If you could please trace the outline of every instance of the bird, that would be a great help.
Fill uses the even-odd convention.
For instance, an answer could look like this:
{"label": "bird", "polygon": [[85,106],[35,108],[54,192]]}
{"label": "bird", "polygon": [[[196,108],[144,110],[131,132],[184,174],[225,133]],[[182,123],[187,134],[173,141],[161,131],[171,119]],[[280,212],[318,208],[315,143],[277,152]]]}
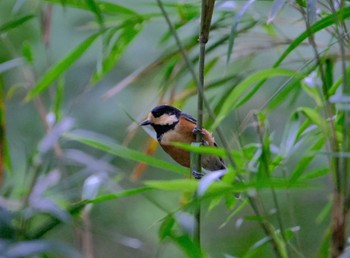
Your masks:
{"label": "bird", "polygon": [[[141,126],[151,125],[156,133],[157,140],[162,148],[171,158],[184,167],[190,167],[190,152],[173,145],[173,143],[183,143],[190,144],[196,141],[196,134],[198,131],[197,124],[197,120],[193,117],[177,108],[170,105],[160,105],[153,108],[148,114],[147,119],[140,123]],[[201,164],[204,169],[210,171],[222,170],[227,169],[222,158],[211,155],[201,154]],[[204,128],[199,131],[202,133],[202,144],[208,146],[213,146],[218,147],[212,135]],[[198,179],[200,179],[201,175],[194,172],[193,175]]]}

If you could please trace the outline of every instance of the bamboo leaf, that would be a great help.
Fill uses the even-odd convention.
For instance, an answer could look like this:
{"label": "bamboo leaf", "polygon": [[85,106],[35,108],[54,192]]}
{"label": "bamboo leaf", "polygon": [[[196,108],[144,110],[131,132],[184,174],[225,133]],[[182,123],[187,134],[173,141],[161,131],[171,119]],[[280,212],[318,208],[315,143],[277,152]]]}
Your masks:
{"label": "bamboo leaf", "polygon": [[[225,101],[222,105],[221,109],[218,114],[217,118],[213,125],[213,128],[216,128],[226,116],[234,110],[245,102],[249,100],[249,98],[243,98],[249,94],[249,90],[252,84],[262,79],[266,79],[275,77],[280,76],[301,76],[301,74],[291,70],[276,68],[270,68],[272,69],[262,70],[257,72],[249,76],[244,80],[234,87],[227,97]],[[256,92],[259,88],[255,87],[251,92]],[[259,85],[259,87],[263,85]]]}
{"label": "bamboo leaf", "polygon": [[100,9],[100,6],[93,0],[85,0],[86,3],[88,7],[95,15],[97,20],[100,25],[103,25],[104,21],[104,19]]}
{"label": "bamboo leaf", "polygon": [[306,180],[317,179],[317,178],[325,176],[329,174],[329,168],[318,168],[311,171],[309,171],[300,178],[302,180]]}
{"label": "bamboo leaf", "polygon": [[101,195],[93,199],[87,200],[87,203],[94,203],[94,204],[103,202],[111,200],[115,200],[118,199],[135,195],[140,194],[153,190],[152,188],[148,187],[142,187],[138,188],[130,189],[115,193],[105,194],[106,195]]}
{"label": "bamboo leaf", "polygon": [[320,138],[314,143],[310,149],[310,151],[303,155],[302,159],[298,161],[298,162],[295,168],[290,177],[290,181],[292,182],[296,182],[306,171],[307,168],[316,157],[315,152],[319,151],[323,146],[325,142],[324,138]]}
{"label": "bamboo leaf", "polygon": [[103,61],[102,64],[101,70],[97,71],[93,76],[92,79],[92,83],[96,83],[99,80],[114,67],[124,52],[125,50],[141,30],[142,26],[138,23],[134,23],[136,24],[125,24],[119,36],[116,41],[115,41],[111,50],[106,56]]}
{"label": "bamboo leaf", "polygon": [[328,124],[326,120],[321,116],[319,112],[311,108],[305,107],[301,107],[297,109],[299,110],[298,111],[302,113],[307,117],[316,125],[325,133],[328,133],[329,131]]}
{"label": "bamboo leaf", "polygon": [[286,0],[274,0],[274,1],[271,8],[269,16],[267,22],[268,24],[272,22],[285,4]]}
{"label": "bamboo leaf", "polygon": [[[102,1],[97,1],[99,2],[95,2],[96,8],[98,8],[102,13],[118,15],[136,16],[141,17],[141,15],[134,11],[130,9],[114,3]],[[67,6],[73,7],[86,10],[91,10],[91,8],[86,1],[76,0],[65,0],[63,4],[62,5],[62,0],[45,0],[45,2]]]}
{"label": "bamboo leaf", "polygon": [[171,191],[185,191],[192,192],[197,188],[198,184],[198,182],[194,180],[184,179],[181,179],[177,180],[151,180],[145,181],[145,185],[151,187],[155,189]]}
{"label": "bamboo leaf", "polygon": [[308,38],[310,33],[314,34],[336,23],[335,17],[337,17],[342,20],[345,20],[350,17],[350,6],[348,6],[340,10],[334,14],[331,14],[316,22],[307,30],[302,33],[290,43],[288,47],[280,56],[273,66],[274,67],[275,67],[279,66],[286,57],[295,49],[305,40]]}
{"label": "bamboo leaf", "polygon": [[40,240],[35,240],[19,241],[8,244],[2,248],[2,257],[35,257],[47,255],[49,254],[61,256],[62,257],[81,258],[81,256],[77,250],[59,241],[48,240],[42,239],[38,239]]}
{"label": "bamboo leaf", "polygon": [[291,116],[286,126],[286,128],[282,138],[281,145],[280,144],[281,155],[284,157],[288,157],[296,143],[297,142],[298,130],[300,127],[300,122],[298,113],[296,112]]}
{"label": "bamboo leaf", "polygon": [[172,235],[172,230],[175,224],[175,219],[169,214],[164,220],[160,227],[159,232],[159,236],[160,240],[164,240],[167,237]]}
{"label": "bamboo leaf", "polygon": [[36,16],[33,15],[26,15],[28,16],[24,16],[15,20],[13,20],[1,25],[0,28],[0,34],[1,34],[10,30],[16,28],[26,22],[30,20]]}
{"label": "bamboo leaf", "polygon": [[[289,79],[284,83],[281,86],[273,95],[267,102],[266,107],[267,111],[269,111],[273,110],[280,105],[280,104],[285,102],[287,97],[289,97],[296,94],[299,94],[301,87],[301,81],[306,79],[302,78],[298,77],[300,78],[293,78],[293,80],[289,82],[288,81]],[[298,71],[302,72],[305,76],[305,77],[309,76],[315,69],[316,65],[312,65],[310,68],[308,63],[302,66],[304,67]],[[260,82],[256,85],[258,86],[262,83]]]}
{"label": "bamboo leaf", "polygon": [[183,174],[188,174],[188,169],[173,163],[168,162],[148,155],[144,153],[137,151],[115,143],[105,142],[100,139],[95,139],[87,137],[80,135],[69,133],[70,134],[65,134],[66,138],[77,141],[92,147],[112,154],[119,157],[147,164],[151,166],[178,173]]}
{"label": "bamboo leaf", "polygon": [[316,13],[317,9],[316,8],[317,0],[307,0],[307,15],[308,23],[311,25],[315,22],[316,18]]}
{"label": "bamboo leaf", "polygon": [[33,62],[33,54],[32,47],[28,41],[24,41],[22,44],[22,54],[26,61],[30,64],[34,63]]}
{"label": "bamboo leaf", "polygon": [[225,157],[226,155],[226,153],[224,149],[222,148],[211,146],[202,146],[204,145],[198,146],[177,142],[172,143],[172,145],[173,145],[180,148],[190,152],[195,152],[193,153],[212,155],[221,157]]}
{"label": "bamboo leaf", "polygon": [[[229,192],[234,192],[238,193],[246,191],[253,188],[260,189],[268,188],[273,187],[276,189],[283,189],[294,188],[307,187],[310,185],[306,182],[292,182],[288,179],[269,177],[271,178],[265,178],[265,180],[259,180],[259,182],[245,182],[247,183],[235,182],[230,184],[219,181],[213,182],[206,191],[205,195],[210,195],[221,194]],[[198,188],[199,182],[194,180],[186,179],[178,179],[176,180],[151,180],[145,181],[145,185],[156,189],[169,191],[192,192]]]}
{"label": "bamboo leaf", "polygon": [[[346,7],[334,14],[331,14],[316,22],[307,30],[302,33],[290,43],[286,50],[281,54],[279,58],[274,64],[272,67],[274,68],[278,67],[289,54],[295,49],[305,40],[309,37],[310,33],[314,34],[336,23],[335,17],[339,16],[341,21],[346,19],[350,17],[350,6]],[[259,88],[265,83],[267,79],[263,78],[264,79],[260,80],[256,87]],[[291,89],[292,88],[288,87],[283,92],[285,98],[286,95]],[[304,0],[299,0],[298,3],[302,6],[304,6],[303,1]],[[278,102],[283,99],[283,97],[279,99],[277,101]],[[275,100],[274,102],[273,100],[273,105],[277,104]],[[270,104],[270,108],[271,110],[271,106]]]}
{"label": "bamboo leaf", "polygon": [[25,63],[23,58],[16,58],[12,59],[2,63],[0,63],[0,74],[12,69],[19,66],[23,65]]}
{"label": "bamboo leaf", "polygon": [[245,3],[245,4],[235,17],[234,20],[233,24],[231,28],[231,31],[229,39],[228,46],[227,57],[226,64],[228,64],[230,60],[230,57],[232,53],[235,39],[237,35],[237,28],[243,16],[248,9],[255,1],[256,0],[250,0]]}
{"label": "bamboo leaf", "polygon": [[194,243],[188,235],[186,234],[187,235],[176,236],[172,236],[171,238],[175,243],[181,247],[186,254],[188,258],[201,258],[203,257],[202,252],[198,245],[199,244]]}
{"label": "bamboo leaf", "polygon": [[199,182],[198,188],[197,191],[197,195],[200,197],[204,195],[204,194],[211,184],[220,179],[226,172],[225,168],[224,170],[213,171],[204,176]]}
{"label": "bamboo leaf", "polygon": [[[342,76],[337,79],[329,90],[328,93],[330,96],[335,95],[338,88],[342,85],[343,81],[343,76]],[[350,77],[350,67],[348,67],[347,71],[347,75],[349,79]]]}
{"label": "bamboo leaf", "polygon": [[50,68],[41,78],[37,83],[28,93],[25,99],[26,101],[30,101],[35,97],[43,92],[60,76],[76,61],[77,61],[94,42],[101,34],[103,32],[98,32],[88,38],[72,51],[68,54],[61,60]]}

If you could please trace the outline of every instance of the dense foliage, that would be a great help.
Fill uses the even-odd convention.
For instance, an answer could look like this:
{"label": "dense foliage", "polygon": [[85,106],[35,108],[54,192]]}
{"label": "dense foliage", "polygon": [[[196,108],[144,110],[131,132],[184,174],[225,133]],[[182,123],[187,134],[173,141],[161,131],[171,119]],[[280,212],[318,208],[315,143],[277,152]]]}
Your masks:
{"label": "dense foliage", "polygon": [[176,164],[160,150],[150,131],[141,129],[138,124],[154,106],[161,102],[171,104],[195,116],[197,112],[198,65],[204,54],[199,51],[198,40],[202,7],[200,1],[160,1],[131,0],[119,1],[77,0],[18,0],[0,2],[0,179],[0,257],[298,257],[347,257],[347,222],[350,205],[350,147],[349,26],[350,6],[347,0],[216,1],[205,55],[204,78],[204,126],[213,133],[220,148],[178,145],[194,153],[218,155],[226,160],[229,169],[221,180],[216,180],[223,174],[214,172],[197,181],[192,178],[191,171]]}

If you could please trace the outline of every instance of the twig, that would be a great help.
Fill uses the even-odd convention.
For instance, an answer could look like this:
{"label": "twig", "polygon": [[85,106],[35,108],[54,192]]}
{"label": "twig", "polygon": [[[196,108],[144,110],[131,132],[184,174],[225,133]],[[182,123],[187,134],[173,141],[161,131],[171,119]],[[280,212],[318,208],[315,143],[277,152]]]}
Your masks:
{"label": "twig", "polygon": [[4,84],[0,83],[0,189],[3,183],[5,170],[5,144],[6,140],[5,135],[5,103],[4,94],[3,85]]}

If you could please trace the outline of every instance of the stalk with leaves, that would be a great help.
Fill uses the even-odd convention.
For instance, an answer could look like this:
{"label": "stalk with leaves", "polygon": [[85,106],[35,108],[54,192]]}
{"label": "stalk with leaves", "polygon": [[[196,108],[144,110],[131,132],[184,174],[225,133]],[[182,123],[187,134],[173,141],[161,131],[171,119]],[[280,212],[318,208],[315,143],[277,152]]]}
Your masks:
{"label": "stalk with leaves", "polygon": [[[345,0],[247,1],[170,1],[117,3],[101,1],[43,0],[39,1],[3,1],[0,5],[0,57],[1,88],[0,95],[0,172],[7,177],[1,188],[0,209],[0,229],[1,255],[11,257],[60,255],[66,257],[78,257],[76,250],[88,257],[126,254],[134,256],[183,257],[223,256],[252,257],[336,257],[347,254],[347,223],[350,204],[349,183],[349,70],[348,66],[349,46],[348,23],[350,9]],[[221,180],[206,178],[199,181],[188,179],[188,170],[163,157],[151,140],[144,140],[145,132],[139,133],[135,121],[140,121],[149,104],[156,101],[166,102],[189,111],[194,107],[198,120],[198,128],[207,128],[217,136],[221,147],[195,146],[178,146],[198,155],[195,172],[200,172],[200,155],[216,155],[227,160],[228,172]],[[188,214],[199,207],[203,210],[194,242],[190,225],[193,217]],[[184,205],[179,203],[179,196],[189,192],[201,192]],[[76,237],[72,232],[76,229],[84,235],[84,245],[73,244]],[[145,172],[130,179],[131,171],[139,169]],[[231,193],[240,193],[243,198],[236,200]],[[209,116],[204,122],[203,113]]]}

